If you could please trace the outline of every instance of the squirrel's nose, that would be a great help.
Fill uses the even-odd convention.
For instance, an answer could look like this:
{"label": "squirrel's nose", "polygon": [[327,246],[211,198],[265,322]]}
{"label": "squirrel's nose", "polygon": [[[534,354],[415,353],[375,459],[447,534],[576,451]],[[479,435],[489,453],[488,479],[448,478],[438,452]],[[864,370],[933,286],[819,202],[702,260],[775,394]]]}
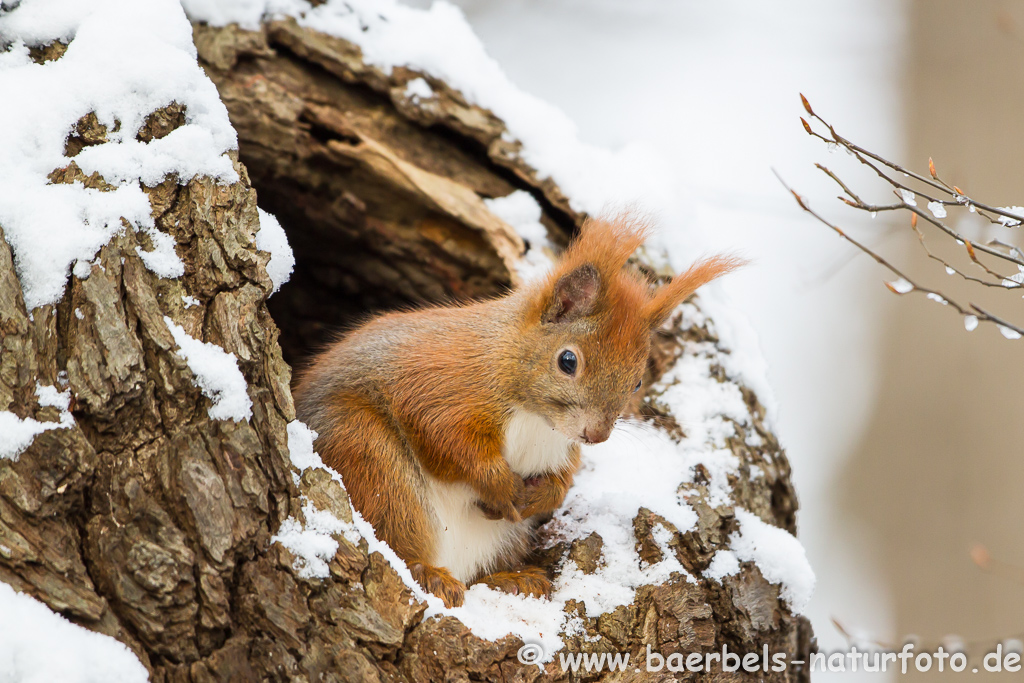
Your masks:
{"label": "squirrel's nose", "polygon": [[588,444],[600,443],[606,441],[609,437],[611,430],[611,425],[599,427],[601,428],[586,427],[583,432],[583,441]]}

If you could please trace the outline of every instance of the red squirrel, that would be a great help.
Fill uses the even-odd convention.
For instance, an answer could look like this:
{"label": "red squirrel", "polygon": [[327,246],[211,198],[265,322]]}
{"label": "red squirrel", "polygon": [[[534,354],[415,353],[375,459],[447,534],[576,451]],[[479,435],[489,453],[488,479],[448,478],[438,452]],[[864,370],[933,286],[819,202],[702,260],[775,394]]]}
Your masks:
{"label": "red squirrel", "polygon": [[326,464],[340,472],[353,504],[387,544],[407,563],[415,580],[450,607],[462,605],[467,584],[481,582],[499,590],[540,596],[549,594],[551,585],[542,568],[523,566],[535,517],[559,508],[580,465],[580,444],[605,442],[632,394],[640,388],[650,354],[651,335],[695,289],[742,264],[737,258],[719,256],[702,260],[658,288],[625,265],[648,234],[644,221],[625,215],[608,220],[589,219],[548,275],[493,300],[380,315],[348,333],[317,355],[300,377],[295,392],[297,416],[319,434],[315,446]]}

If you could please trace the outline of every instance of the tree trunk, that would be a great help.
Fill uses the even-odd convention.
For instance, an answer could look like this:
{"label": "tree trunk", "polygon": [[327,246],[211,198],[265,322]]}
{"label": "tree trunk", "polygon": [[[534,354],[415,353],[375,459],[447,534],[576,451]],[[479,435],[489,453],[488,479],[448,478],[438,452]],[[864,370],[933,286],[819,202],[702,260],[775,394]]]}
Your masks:
{"label": "tree trunk", "polygon": [[[558,187],[522,162],[501,121],[434,78],[426,77],[435,95],[426,100],[407,94],[407,82],[424,75],[402,68],[387,74],[363,63],[358,47],[284,21],[269,22],[260,33],[195,25],[200,61],[221,92],[239,136],[238,183],[226,186],[202,179],[147,188],[159,229],[173,236],[187,271],[180,279],[160,279],[144,266],[136,252],[141,236],[128,229],[103,247],[87,278],[75,276],[59,304],[26,311],[8,247],[0,231],[0,408],[41,420],[57,421],[58,409],[36,404],[35,383],[72,389],[74,426],[43,432],[17,460],[0,459],[0,578],[82,625],[126,642],[159,681],[321,680],[354,681],[512,680],[670,680],[670,673],[572,674],[551,661],[544,670],[518,663],[519,637],[482,641],[451,616],[422,620],[424,609],[383,556],[340,536],[328,579],[300,579],[290,553],[270,538],[289,515],[302,519],[301,495],[344,521],[353,520],[345,492],[323,470],[308,470],[294,483],[286,427],[294,418],[289,369],[336,330],[370,312],[408,305],[498,294],[517,281],[514,264],[525,249],[521,238],[486,208],[481,199],[525,190],[540,202],[551,242],[563,246],[586,217],[574,211]],[[581,602],[565,607],[580,616],[581,629],[564,637],[567,652],[626,651],[642,662],[648,646],[659,653],[768,650],[804,660],[811,647],[810,626],[781,602],[778,589],[751,564],[720,582],[698,578],[737,527],[732,505],[712,505],[700,478],[688,501],[700,518],[694,530],[675,534],[670,547],[697,582],[679,580],[638,589],[635,602],[599,618],[587,617]],[[796,504],[786,457],[763,420],[763,410],[751,391],[742,389],[754,421],[728,442],[740,464],[733,502],[794,533]],[[253,407],[250,421],[215,420],[163,317],[237,357]],[[272,299],[265,254],[255,248],[257,190],[261,206],[281,219],[297,258],[295,275]],[[568,560],[589,574],[599,562],[602,538],[590,536],[558,542],[540,553],[556,577]],[[678,355],[684,340],[718,341],[709,325],[685,327],[658,332],[649,379],[657,379]],[[652,529],[668,522],[643,509],[632,523],[639,555],[649,563],[661,557]],[[182,119],[172,106],[151,116],[149,133],[159,137]],[[634,412],[673,421],[654,398]],[[82,179],[73,165],[54,174],[55,183]],[[79,130],[83,140],[103,139],[84,118]],[[792,681],[806,676],[792,667],[769,677]],[[763,678],[742,673],[720,675],[722,681]],[[183,293],[199,299],[198,307],[183,303]],[[766,474],[749,477],[753,465]]]}

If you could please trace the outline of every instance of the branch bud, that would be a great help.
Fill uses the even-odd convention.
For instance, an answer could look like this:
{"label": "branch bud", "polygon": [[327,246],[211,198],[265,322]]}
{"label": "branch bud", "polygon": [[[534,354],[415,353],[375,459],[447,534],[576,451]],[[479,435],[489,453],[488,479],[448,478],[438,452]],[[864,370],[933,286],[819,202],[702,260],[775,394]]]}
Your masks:
{"label": "branch bud", "polygon": [[975,544],[971,549],[970,553],[972,561],[980,568],[987,569],[991,566],[992,560],[991,554],[985,546],[981,544]]}
{"label": "branch bud", "polygon": [[800,97],[803,105],[806,111],[810,116],[814,116],[814,113],[809,102],[805,96],[800,92]]}
{"label": "branch bud", "polygon": [[809,210],[803,199],[801,195],[799,195],[796,191],[790,190],[795,199],[800,207],[806,211],[810,211]]}
{"label": "branch bud", "polygon": [[966,249],[970,257],[974,262],[978,262],[978,260],[974,248],[972,244],[969,240],[965,240],[964,243]]}

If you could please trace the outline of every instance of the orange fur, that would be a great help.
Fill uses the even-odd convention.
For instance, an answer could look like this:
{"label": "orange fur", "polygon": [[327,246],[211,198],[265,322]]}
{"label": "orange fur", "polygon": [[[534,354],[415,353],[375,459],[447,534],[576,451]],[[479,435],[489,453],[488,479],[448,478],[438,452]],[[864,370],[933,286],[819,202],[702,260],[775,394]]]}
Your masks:
{"label": "orange fur", "polygon": [[746,264],[746,260],[733,256],[715,256],[695,262],[689,269],[658,289],[644,308],[643,316],[652,322],[652,327],[658,327],[668,319],[674,309],[703,285]]}
{"label": "orange fur", "polygon": [[550,597],[552,585],[550,580],[542,568],[534,566],[525,566],[518,569],[497,572],[479,579],[476,583],[487,585],[493,589],[515,595],[521,594],[536,597]]}
{"label": "orange fur", "polygon": [[[465,583],[480,577],[478,573],[455,574],[435,564],[441,547],[436,497],[439,486],[467,486],[477,498],[479,521],[498,529],[520,529],[532,517],[550,512],[563,502],[579,464],[579,442],[604,441],[644,372],[650,350],[651,331],[662,324],[680,302],[702,285],[741,264],[735,257],[715,257],[701,261],[658,289],[625,265],[650,231],[645,221],[627,213],[605,220],[590,218],[549,275],[497,300],[383,315],[352,331],[315,358],[300,377],[295,390],[297,414],[319,434],[315,445],[326,463],[340,472],[354,505],[397,554],[415,567],[416,580],[450,604],[460,604]],[[514,472],[506,456],[506,437],[514,416],[526,414],[541,417],[569,445],[547,465],[528,474]],[[537,570],[525,567],[516,575],[493,575],[492,585],[528,592],[546,592]],[[491,569],[520,567],[527,546],[516,541],[483,564]],[[573,375],[560,370],[560,356],[570,349],[579,363]]]}

